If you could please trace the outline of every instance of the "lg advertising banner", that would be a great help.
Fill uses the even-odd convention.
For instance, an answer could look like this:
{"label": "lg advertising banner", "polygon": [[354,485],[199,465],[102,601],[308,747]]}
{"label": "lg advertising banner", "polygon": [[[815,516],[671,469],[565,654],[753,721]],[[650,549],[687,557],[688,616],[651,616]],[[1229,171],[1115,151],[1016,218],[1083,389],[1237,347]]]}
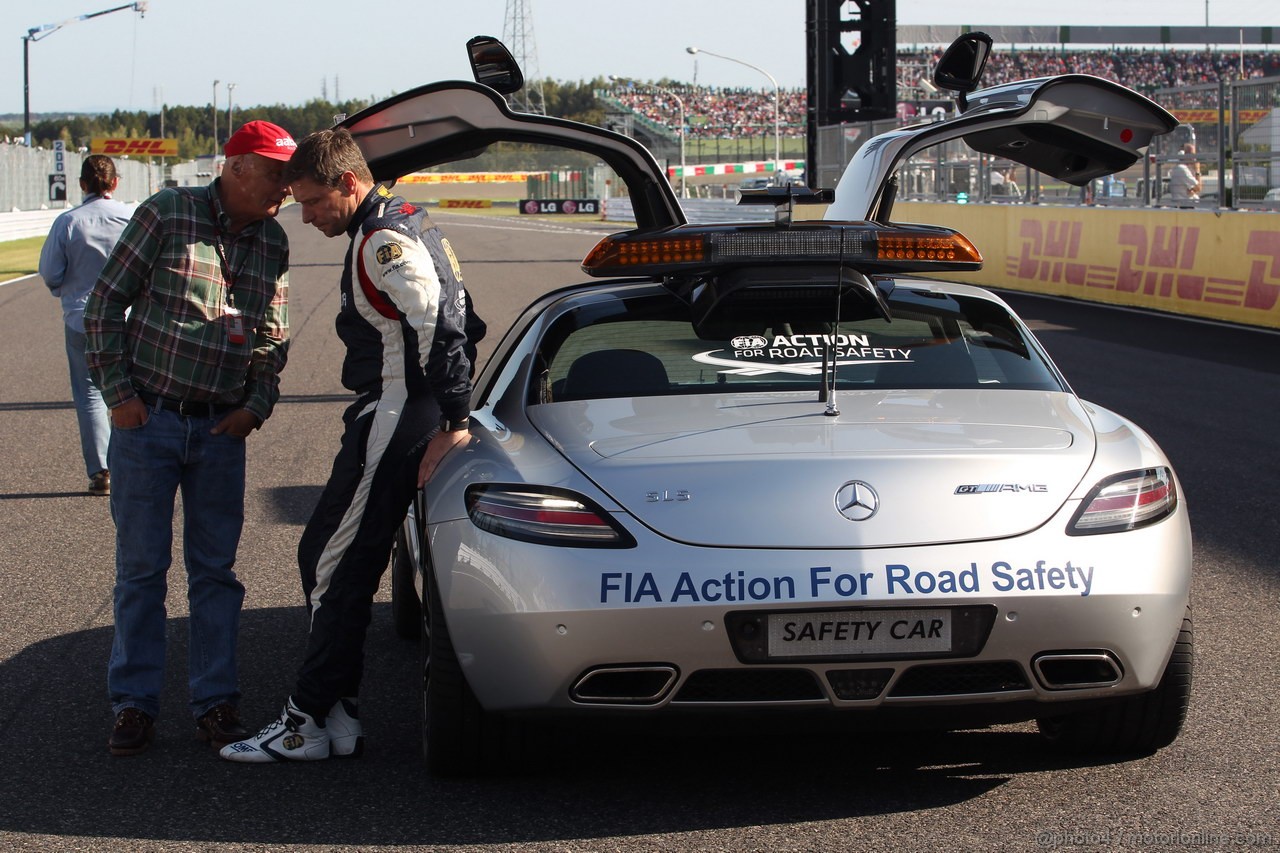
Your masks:
{"label": "lg advertising banner", "polygon": [[519,203],[520,214],[600,214],[600,201],[596,199],[558,199],[542,200],[526,199]]}

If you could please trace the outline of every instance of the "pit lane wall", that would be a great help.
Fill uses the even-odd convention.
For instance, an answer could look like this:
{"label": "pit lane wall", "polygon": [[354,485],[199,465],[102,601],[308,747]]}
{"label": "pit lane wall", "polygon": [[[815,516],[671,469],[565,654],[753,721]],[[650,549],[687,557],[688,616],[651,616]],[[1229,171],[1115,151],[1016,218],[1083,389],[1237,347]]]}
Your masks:
{"label": "pit lane wall", "polygon": [[1280,215],[1256,212],[1080,208],[1009,205],[970,205],[900,202],[894,206],[893,221],[938,224],[956,228],[970,238],[984,254],[984,269],[975,273],[946,273],[947,279],[1007,289],[1057,295],[1263,327],[1280,328]]}

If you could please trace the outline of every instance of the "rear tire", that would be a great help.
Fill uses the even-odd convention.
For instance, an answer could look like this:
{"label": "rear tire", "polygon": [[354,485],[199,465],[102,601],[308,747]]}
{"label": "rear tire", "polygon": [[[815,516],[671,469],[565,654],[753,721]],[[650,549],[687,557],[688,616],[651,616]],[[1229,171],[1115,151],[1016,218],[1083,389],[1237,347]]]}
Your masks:
{"label": "rear tire", "polygon": [[1054,746],[1067,751],[1108,754],[1148,755],[1172,743],[1180,733],[1190,701],[1193,664],[1193,630],[1191,609],[1188,605],[1171,657],[1155,690],[1126,698],[1101,708],[1057,717],[1038,719],[1037,724],[1042,735]]}
{"label": "rear tire", "polygon": [[411,547],[403,524],[398,532],[393,546],[391,558],[391,611],[394,631],[399,637],[409,640],[419,638],[423,622],[422,609],[414,583],[414,564]]}
{"label": "rear tire", "polygon": [[512,722],[483,710],[467,682],[455,652],[445,619],[437,584],[428,559],[424,554],[423,583],[425,602],[422,608],[423,752],[428,771],[436,776],[463,776],[493,773],[509,769],[520,732]]}

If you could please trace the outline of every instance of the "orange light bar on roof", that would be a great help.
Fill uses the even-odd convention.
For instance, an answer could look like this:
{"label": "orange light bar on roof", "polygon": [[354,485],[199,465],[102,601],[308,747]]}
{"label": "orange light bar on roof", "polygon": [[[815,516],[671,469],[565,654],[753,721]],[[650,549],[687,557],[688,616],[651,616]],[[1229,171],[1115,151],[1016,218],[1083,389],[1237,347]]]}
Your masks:
{"label": "orange light bar on roof", "polygon": [[590,275],[601,277],[617,275],[682,275],[711,273],[718,269],[751,266],[838,263],[870,272],[918,272],[978,269],[983,258],[971,241],[952,229],[923,225],[886,225],[869,222],[819,224],[787,227],[718,225],[704,226],[682,226],[658,232],[631,231],[611,235],[601,240],[585,258],[581,267]]}
{"label": "orange light bar on roof", "polygon": [[910,261],[981,262],[981,256],[975,245],[957,231],[942,235],[927,235],[904,233],[881,233],[876,237],[877,258],[881,260]]}
{"label": "orange light bar on roof", "polygon": [[688,236],[621,241],[608,237],[600,241],[583,261],[583,268],[593,269],[615,266],[623,268],[656,265],[697,263],[705,260],[705,235],[697,234]]}

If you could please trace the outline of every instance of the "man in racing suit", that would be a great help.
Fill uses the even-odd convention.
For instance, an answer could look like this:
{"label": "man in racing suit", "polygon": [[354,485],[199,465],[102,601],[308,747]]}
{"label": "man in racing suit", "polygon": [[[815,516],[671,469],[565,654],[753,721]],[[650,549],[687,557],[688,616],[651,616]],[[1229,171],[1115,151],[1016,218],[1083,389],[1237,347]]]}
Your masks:
{"label": "man in racing suit", "polygon": [[344,414],[345,429],[330,477],[301,538],[297,551],[310,618],[308,644],[296,685],[279,718],[251,738],[219,752],[227,760],[254,763],[359,755],[364,741],[355,702],[363,669],[363,645],[374,598],[396,534],[416,493],[448,451],[468,441],[471,358],[484,326],[468,309],[460,268],[448,241],[422,211],[376,183],[350,133],[341,129],[316,132],[301,142],[285,170],[285,178],[302,209],[303,219],[330,237],[345,233],[352,239],[343,269],[337,331],[347,350],[342,372],[343,385],[360,395]]}

